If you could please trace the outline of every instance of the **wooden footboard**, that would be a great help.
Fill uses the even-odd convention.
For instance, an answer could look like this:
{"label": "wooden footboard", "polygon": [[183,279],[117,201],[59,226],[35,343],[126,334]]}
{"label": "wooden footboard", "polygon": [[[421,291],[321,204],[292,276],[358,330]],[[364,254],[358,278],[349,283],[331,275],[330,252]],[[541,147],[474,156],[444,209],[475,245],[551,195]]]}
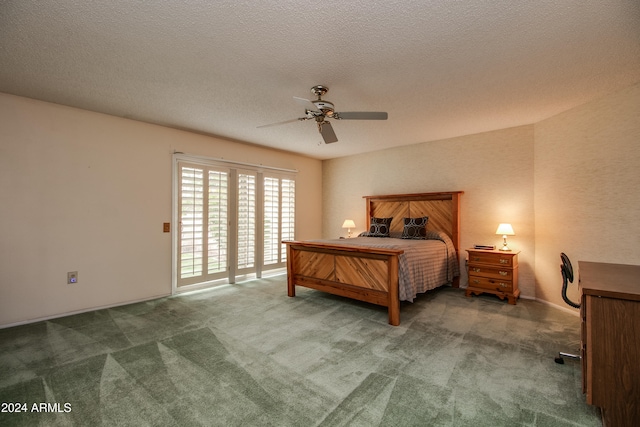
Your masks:
{"label": "wooden footboard", "polygon": [[295,285],[311,288],[346,297],[383,306],[388,307],[389,324],[396,326],[400,324],[400,310],[398,272],[398,256],[405,251],[396,249],[346,247],[323,243],[291,241],[287,243],[288,296],[295,297]]}
{"label": "wooden footboard", "polygon": [[[283,241],[287,246],[288,296],[295,297],[295,286],[303,286],[346,297],[387,307],[390,325],[399,325],[400,321],[399,281],[398,258],[404,251],[400,249],[390,249],[371,247],[349,247],[347,239],[339,244],[323,242],[303,241]],[[429,217],[427,230],[438,230],[450,236],[458,256],[460,243],[460,201],[461,191],[447,192],[366,196],[366,215],[364,224],[368,224],[371,217],[393,218],[390,227],[391,232],[402,232],[404,227],[403,218]],[[453,287],[459,287],[459,277],[453,277]]]}

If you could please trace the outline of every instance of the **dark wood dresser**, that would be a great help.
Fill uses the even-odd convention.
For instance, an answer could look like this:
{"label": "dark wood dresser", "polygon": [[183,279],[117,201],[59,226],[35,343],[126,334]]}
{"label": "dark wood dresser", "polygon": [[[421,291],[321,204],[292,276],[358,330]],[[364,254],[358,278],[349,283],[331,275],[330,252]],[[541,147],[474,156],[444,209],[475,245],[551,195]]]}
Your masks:
{"label": "dark wood dresser", "polygon": [[581,295],[582,352],[582,384],[587,403],[601,408],[604,426],[611,427],[640,426],[640,266],[589,262],[579,261],[579,271]]}

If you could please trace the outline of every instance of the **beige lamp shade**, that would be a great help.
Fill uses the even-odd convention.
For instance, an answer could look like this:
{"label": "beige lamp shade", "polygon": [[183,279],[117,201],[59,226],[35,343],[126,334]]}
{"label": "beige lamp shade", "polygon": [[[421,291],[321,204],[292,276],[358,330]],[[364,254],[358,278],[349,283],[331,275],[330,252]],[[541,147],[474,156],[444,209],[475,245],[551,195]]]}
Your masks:
{"label": "beige lamp shade", "polygon": [[347,229],[351,228],[355,228],[355,224],[353,220],[347,219],[343,222],[342,228],[347,228]]}
{"label": "beige lamp shade", "polygon": [[515,235],[514,231],[511,225],[512,224],[504,223],[500,223],[496,231],[497,236],[498,235]]}

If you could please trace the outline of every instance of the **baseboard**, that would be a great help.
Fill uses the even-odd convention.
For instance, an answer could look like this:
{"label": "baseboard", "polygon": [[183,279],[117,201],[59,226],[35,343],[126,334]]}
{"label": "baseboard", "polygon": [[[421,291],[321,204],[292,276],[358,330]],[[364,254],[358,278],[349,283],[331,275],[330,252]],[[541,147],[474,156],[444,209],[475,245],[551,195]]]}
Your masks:
{"label": "baseboard", "polygon": [[[543,304],[573,315],[577,317],[579,317],[579,312],[563,306],[559,306],[556,304],[551,303],[545,300],[540,299],[535,297],[527,296],[525,296],[521,294],[518,299],[534,300],[533,301],[539,302]],[[460,288],[462,289],[466,289],[466,287],[464,288]]]}
{"label": "baseboard", "polygon": [[534,298],[534,300],[543,304],[550,306],[554,308],[565,312],[573,315],[577,317],[581,316],[580,315],[579,311],[576,311],[572,309],[563,306],[559,306],[556,304],[551,303],[545,300]]}
{"label": "baseboard", "polygon": [[0,329],[4,329],[23,325],[35,323],[68,316],[94,311],[127,305],[142,302],[149,301],[169,296],[172,294],[168,293],[151,297],[128,301],[124,302],[101,306],[63,313],[32,319],[17,322],[4,325],[0,325]]}

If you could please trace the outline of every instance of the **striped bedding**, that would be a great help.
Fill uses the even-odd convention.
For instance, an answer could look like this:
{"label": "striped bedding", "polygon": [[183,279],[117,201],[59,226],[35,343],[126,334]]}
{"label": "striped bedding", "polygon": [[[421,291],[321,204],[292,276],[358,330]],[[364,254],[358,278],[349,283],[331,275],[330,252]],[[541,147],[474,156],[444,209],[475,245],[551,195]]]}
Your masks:
{"label": "striped bedding", "polygon": [[460,275],[460,269],[453,242],[446,234],[432,231],[428,233],[428,240],[412,240],[396,238],[364,237],[359,237],[348,239],[334,240],[330,243],[339,243],[344,246],[361,246],[392,249],[401,249],[405,252],[399,256],[399,300],[412,302],[418,294],[452,282],[453,278]]}

